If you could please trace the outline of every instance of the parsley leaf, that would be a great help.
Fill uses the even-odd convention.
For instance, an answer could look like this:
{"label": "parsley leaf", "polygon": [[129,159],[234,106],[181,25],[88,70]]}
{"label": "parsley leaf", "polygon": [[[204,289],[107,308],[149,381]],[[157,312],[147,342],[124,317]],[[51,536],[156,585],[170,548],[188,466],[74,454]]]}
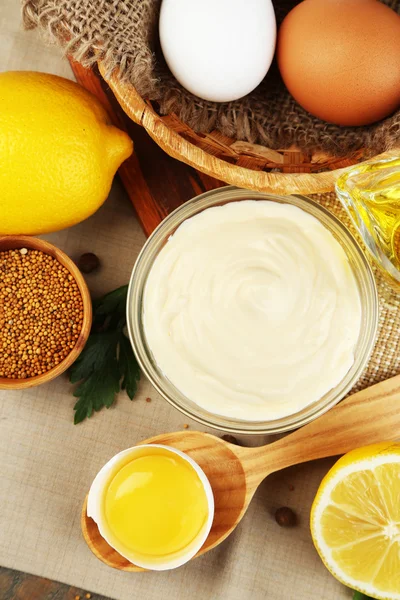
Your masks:
{"label": "parsley leaf", "polygon": [[121,329],[125,326],[126,322],[125,316],[126,308],[128,286],[122,286],[100,298],[93,302],[93,323],[97,326],[108,319],[108,317],[113,317],[125,321],[121,325]]}
{"label": "parsley leaf", "polygon": [[353,596],[353,600],[375,600],[371,598],[372,597],[367,596],[361,592],[357,591],[355,591]]}
{"label": "parsley leaf", "polygon": [[137,360],[132,360],[133,351],[130,342],[124,334],[121,335],[119,349],[119,362],[120,374],[123,378],[121,385],[121,389],[125,389],[130,399],[132,400],[136,393],[137,389],[137,384],[140,378],[140,368],[136,361]]}
{"label": "parsley leaf", "polygon": [[70,379],[71,383],[75,383],[91,376],[95,370],[101,371],[107,363],[111,356],[115,356],[118,339],[116,332],[105,332],[103,333],[91,333],[84,349],[70,370]]}
{"label": "parsley leaf", "polygon": [[137,389],[137,384],[140,378],[140,370],[129,341],[124,332],[126,324],[126,314],[127,286],[124,286],[93,302],[93,322],[92,331],[85,347],[70,371],[70,383],[79,383],[74,392],[74,396],[79,398],[74,407],[75,412],[74,423],[78,423],[104,407],[110,408],[114,401],[116,395],[121,389],[125,389],[130,399],[134,399]]}

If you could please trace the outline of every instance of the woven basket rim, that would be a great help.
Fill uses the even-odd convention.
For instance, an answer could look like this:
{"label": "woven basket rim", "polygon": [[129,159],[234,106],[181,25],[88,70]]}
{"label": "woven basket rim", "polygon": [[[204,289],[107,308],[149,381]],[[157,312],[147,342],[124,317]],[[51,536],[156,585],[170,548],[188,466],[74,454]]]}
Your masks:
{"label": "woven basket rim", "polygon": [[348,159],[347,167],[314,173],[281,173],[256,170],[230,163],[207,152],[186,139],[166,124],[161,116],[157,114],[153,107],[140,96],[132,84],[121,79],[117,69],[110,74],[104,63],[99,60],[98,65],[100,73],[111,89],[124,112],[136,123],[144,127],[147,132],[158,145],[171,156],[185,163],[210,176],[235,186],[269,193],[290,194],[310,194],[331,192],[334,188],[335,182],[340,175],[353,164],[360,164],[393,156],[400,152],[400,146],[394,149],[363,161]]}

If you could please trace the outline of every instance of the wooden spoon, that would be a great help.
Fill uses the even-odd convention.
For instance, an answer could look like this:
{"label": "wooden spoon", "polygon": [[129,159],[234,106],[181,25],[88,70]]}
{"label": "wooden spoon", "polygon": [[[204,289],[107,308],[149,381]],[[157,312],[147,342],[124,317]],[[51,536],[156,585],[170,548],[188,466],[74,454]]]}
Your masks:
{"label": "wooden spoon", "polygon": [[[212,486],[215,502],[215,518],[209,535],[198,556],[218,545],[231,533],[243,517],[258,486],[267,475],[284,468],[311,460],[342,454],[359,447],[381,441],[394,440],[400,437],[400,375],[399,375],[355,394],[315,421],[271,444],[256,448],[246,448],[230,444],[210,434],[196,431],[183,431],[156,436],[140,443],[157,443],[175,447],[191,456],[204,470]],[[82,510],[81,524],[84,537],[89,547],[98,558],[109,566],[126,571],[139,571],[143,570],[122,557],[101,537],[96,524],[86,513],[87,497]]]}

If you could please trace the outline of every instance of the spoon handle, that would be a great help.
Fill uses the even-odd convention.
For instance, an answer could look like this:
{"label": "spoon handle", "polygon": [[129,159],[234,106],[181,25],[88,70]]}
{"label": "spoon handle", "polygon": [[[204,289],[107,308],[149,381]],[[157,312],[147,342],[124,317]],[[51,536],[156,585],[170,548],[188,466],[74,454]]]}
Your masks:
{"label": "spoon handle", "polygon": [[289,466],[312,460],[342,454],[361,446],[384,441],[400,439],[400,374],[360,392],[356,393],[313,422],[269,445],[247,450],[242,457],[245,469],[249,475],[253,476],[255,481],[260,481],[268,474]]}

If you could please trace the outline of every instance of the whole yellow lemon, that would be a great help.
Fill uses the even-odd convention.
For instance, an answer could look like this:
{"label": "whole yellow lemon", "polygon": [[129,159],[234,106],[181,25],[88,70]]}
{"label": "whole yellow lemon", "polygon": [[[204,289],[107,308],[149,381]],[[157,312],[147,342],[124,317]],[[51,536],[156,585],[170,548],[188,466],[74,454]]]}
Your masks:
{"label": "whole yellow lemon", "polygon": [[94,96],[72,81],[53,75],[35,72],[0,72],[0,234],[36,234],[54,231],[76,224],[93,214],[107,198],[115,172],[123,161],[131,155],[133,147],[128,135],[111,124],[106,111]]}

